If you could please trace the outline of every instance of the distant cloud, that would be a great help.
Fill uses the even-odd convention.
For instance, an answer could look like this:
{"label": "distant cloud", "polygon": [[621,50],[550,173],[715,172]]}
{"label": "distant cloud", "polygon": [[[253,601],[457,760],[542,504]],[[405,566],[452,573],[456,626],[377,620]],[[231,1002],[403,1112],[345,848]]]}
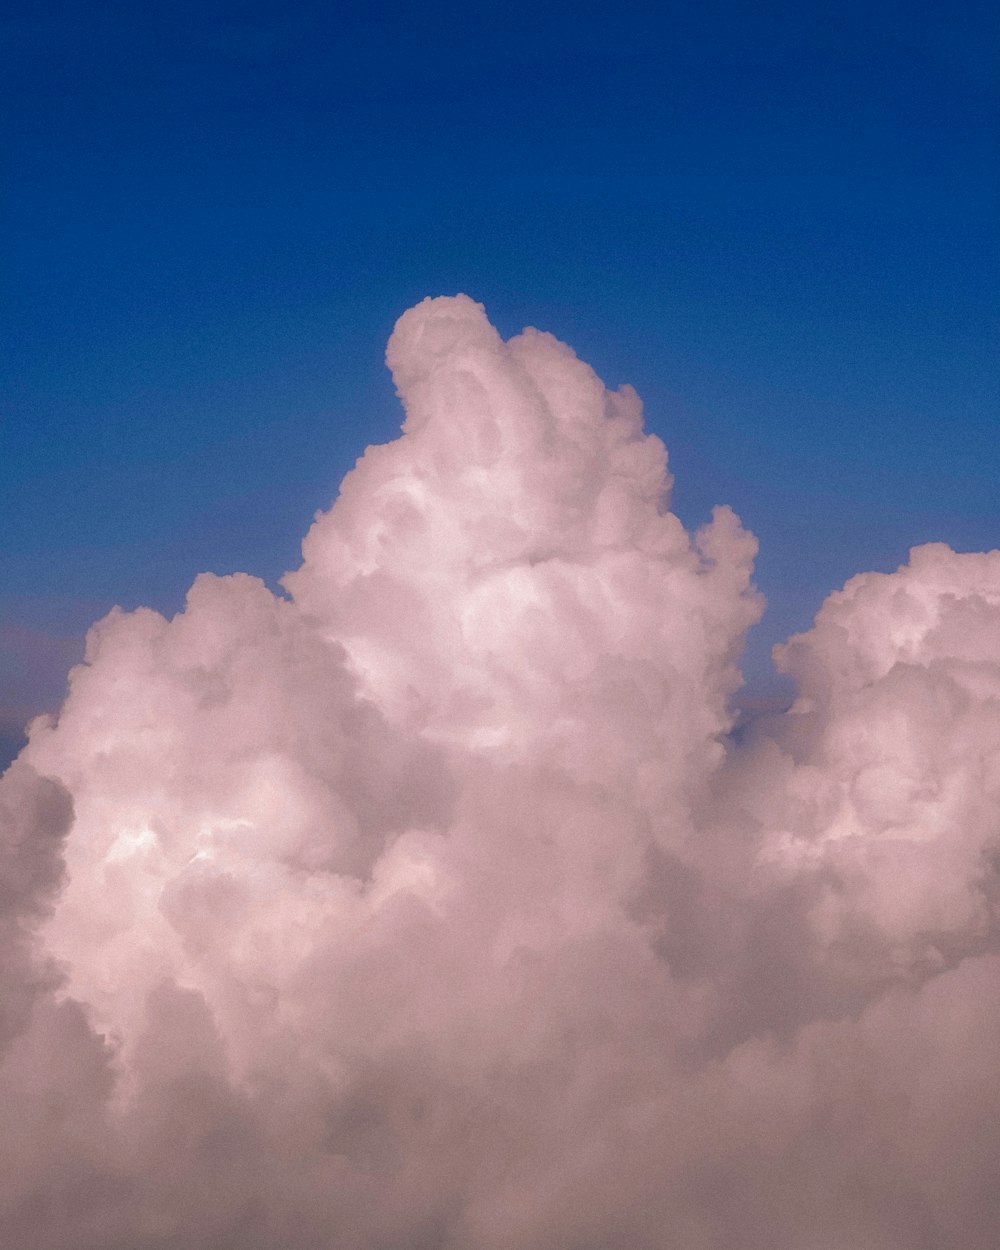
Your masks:
{"label": "distant cloud", "polygon": [[1000,1029],[1000,552],[968,556],[928,545],[894,575],[861,574],[827,601],[813,628],[778,651],[799,686],[795,705],[754,707],[734,735],[742,639],[763,608],[750,580],[757,543],[725,507],[692,536],[669,509],[667,458],[630,387],[611,393],[565,344],[532,329],[504,343],[471,299],[428,299],[399,319],[387,355],[407,417],[401,438],[368,450],[309,532],[284,600],[251,576],[198,577],[179,616],[115,611],[94,627],[58,718],[40,722],[0,785],[0,1231],[3,1244],[30,1250],[512,1250],[975,1250],[1000,1226]]}

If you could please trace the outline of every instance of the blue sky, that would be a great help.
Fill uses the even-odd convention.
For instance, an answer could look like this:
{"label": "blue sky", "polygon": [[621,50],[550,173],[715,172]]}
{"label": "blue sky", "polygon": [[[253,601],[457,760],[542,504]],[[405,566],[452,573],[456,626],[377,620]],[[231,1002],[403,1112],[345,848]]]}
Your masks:
{"label": "blue sky", "polygon": [[4,126],[2,393],[0,471],[0,731],[15,735],[23,716],[55,700],[85,627],[115,603],[175,611],[196,572],[246,570],[273,581],[297,561],[301,535],[366,444],[393,437],[400,415],[381,357],[395,317],[425,295],[465,291],[482,301],[505,335],[531,323],[565,338],[611,384],[633,382],[671,453],[678,512],[698,524],[716,502],[730,502],[762,541],[757,580],[771,605],[747,655],[751,691],[769,692],[769,645],[808,624],[824,595],[858,570],[896,568],[912,544],[939,539],[966,550],[1000,546],[1000,389],[997,364],[999,23],[992,4],[483,4],[54,4],[14,2],[6,7],[0,54]]}

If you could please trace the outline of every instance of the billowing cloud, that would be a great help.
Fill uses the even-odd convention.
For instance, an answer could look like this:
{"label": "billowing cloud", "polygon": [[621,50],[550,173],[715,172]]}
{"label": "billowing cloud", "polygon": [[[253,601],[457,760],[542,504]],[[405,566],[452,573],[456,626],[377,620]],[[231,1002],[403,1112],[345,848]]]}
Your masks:
{"label": "billowing cloud", "polygon": [[642,429],[640,401],[628,387],[611,394],[568,347],[534,329],[503,343],[478,305],[462,297],[426,301],[400,318],[387,355],[407,417],[398,441],[368,449],[305,539],[302,564],[277,597],[254,577],[198,577],[182,614],[114,613],[94,627],[60,715],[35,722],[28,746],[0,783],[0,1241],[23,1250],[962,1250],[992,1245],[1000,1224],[1000,557],[923,547],[894,575],[860,575],[826,602],[813,629],[778,650],[800,693],[793,708],[731,736],[742,640],[763,606],[750,581],[756,542],[725,507],[693,537],[670,511],[666,449]]}

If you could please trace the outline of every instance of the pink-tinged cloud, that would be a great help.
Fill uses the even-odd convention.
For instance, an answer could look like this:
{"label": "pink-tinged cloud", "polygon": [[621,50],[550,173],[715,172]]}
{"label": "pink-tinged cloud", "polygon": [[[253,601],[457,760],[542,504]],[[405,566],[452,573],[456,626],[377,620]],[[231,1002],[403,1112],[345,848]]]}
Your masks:
{"label": "pink-tinged cloud", "polygon": [[503,343],[478,305],[464,297],[426,301],[400,318],[387,353],[407,418],[398,441],[369,449],[305,539],[303,562],[278,598],[253,577],[198,577],[179,616],[116,612],[94,627],[59,717],[36,721],[26,749],[0,782],[0,1245],[33,1250],[989,1250],[1000,1235],[1000,558],[921,547],[897,574],[855,577],[778,656],[801,692],[793,708],[730,736],[743,637],[762,609],[750,580],[755,543],[725,507],[693,537],[670,511],[665,447],[642,430],[640,401],[628,387],[611,394],[567,346],[534,329]]}

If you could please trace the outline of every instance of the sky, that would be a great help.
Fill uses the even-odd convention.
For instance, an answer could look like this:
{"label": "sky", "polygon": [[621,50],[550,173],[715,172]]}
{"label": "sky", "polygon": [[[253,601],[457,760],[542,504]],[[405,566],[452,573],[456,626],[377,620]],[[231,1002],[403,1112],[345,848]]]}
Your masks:
{"label": "sky", "polygon": [[0,773],[0,1245],[46,1250],[979,1250],[1000,1229],[1000,515],[997,481],[997,16],[982,9],[575,6],[203,5],[14,7],[3,26],[5,311],[0,504],[0,722],[8,765]]}
{"label": "sky", "polygon": [[809,624],[827,592],[861,569],[894,570],[912,545],[937,540],[974,551],[1000,545],[997,335],[997,19],[992,5],[470,5],[186,4],[164,6],[50,4],[7,5],[3,26],[3,392],[0,419],[0,713],[10,754],[30,713],[56,705],[87,628],[115,604],[177,610],[195,573],[249,571],[272,584],[298,561],[301,534],[367,445],[394,437],[401,415],[381,354],[396,317],[424,296],[464,292],[481,301],[504,336],[533,325],[571,343],[609,385],[633,384],[671,455],[677,513],[692,526],[729,503],[761,542],[756,579],[770,606],[750,638],[746,667],[750,695],[786,690],[770,669],[770,646]]}

